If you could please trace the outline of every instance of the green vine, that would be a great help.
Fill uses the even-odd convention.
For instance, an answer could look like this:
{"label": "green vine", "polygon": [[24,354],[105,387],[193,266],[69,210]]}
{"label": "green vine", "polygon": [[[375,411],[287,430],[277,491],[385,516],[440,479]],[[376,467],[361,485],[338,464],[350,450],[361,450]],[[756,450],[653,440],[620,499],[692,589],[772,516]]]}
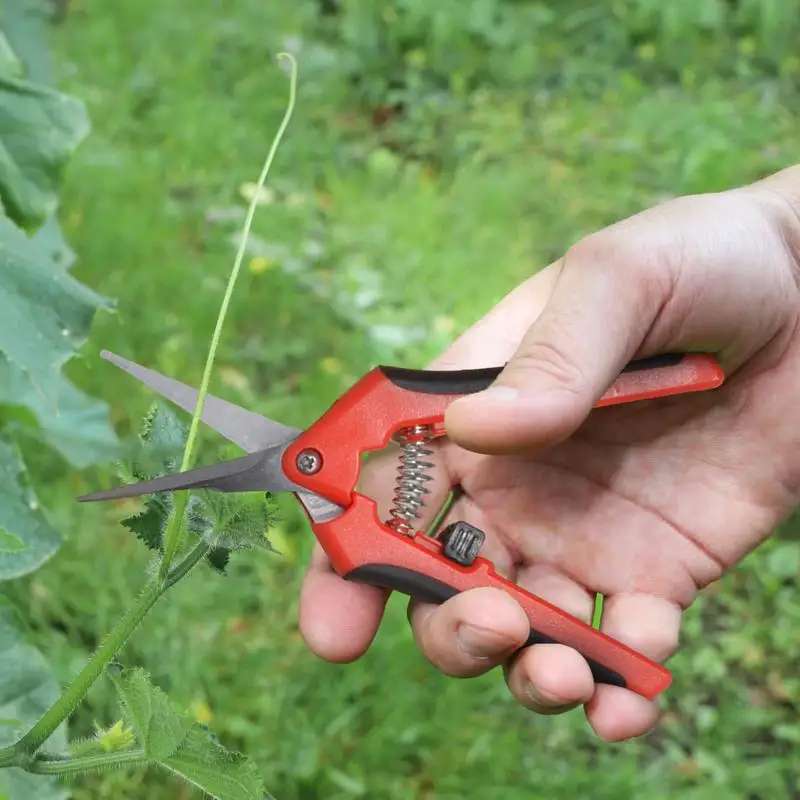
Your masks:
{"label": "green vine", "polygon": [[[290,90],[289,101],[282,121],[264,164],[248,209],[242,234],[213,335],[188,436],[180,470],[184,471],[190,468],[203,405],[206,397],[217,348],[235,284],[239,274],[258,200],[259,194],[265,183],[279,145],[293,113],[296,99],[296,84],[297,70],[295,58],[287,53],[282,53],[277,57],[288,59],[291,63]],[[171,518],[165,538],[164,554],[159,573],[161,578],[165,578],[182,539],[184,514],[187,500],[186,494],[182,493],[177,497],[175,512]]]}

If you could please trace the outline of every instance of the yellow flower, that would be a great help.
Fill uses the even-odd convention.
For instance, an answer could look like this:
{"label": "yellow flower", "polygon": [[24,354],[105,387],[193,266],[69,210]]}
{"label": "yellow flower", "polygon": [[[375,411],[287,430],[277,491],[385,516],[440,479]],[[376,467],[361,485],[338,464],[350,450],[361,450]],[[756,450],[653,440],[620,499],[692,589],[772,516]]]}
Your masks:
{"label": "yellow flower", "polygon": [[135,744],[135,737],[133,732],[124,726],[123,720],[118,720],[112,727],[105,731],[98,729],[98,742],[101,748],[107,752],[114,752],[126,749]]}
{"label": "yellow flower", "polygon": [[254,274],[261,274],[267,270],[272,264],[272,262],[266,258],[261,256],[254,256],[249,263],[249,269]]}

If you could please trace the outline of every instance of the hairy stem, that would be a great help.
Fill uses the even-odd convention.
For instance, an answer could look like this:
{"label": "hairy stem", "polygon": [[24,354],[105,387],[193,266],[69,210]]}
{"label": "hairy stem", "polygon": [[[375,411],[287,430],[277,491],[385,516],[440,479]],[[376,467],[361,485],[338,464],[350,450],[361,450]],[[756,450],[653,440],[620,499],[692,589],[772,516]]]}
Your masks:
{"label": "hairy stem", "polygon": [[1,749],[0,751],[0,769],[2,769],[23,766],[30,758],[26,753],[16,750],[14,745]]}
{"label": "hairy stem", "polygon": [[30,730],[10,748],[18,753],[33,753],[49,738],[58,727],[71,713],[88,691],[114,656],[122,647],[163,592],[161,586],[156,582],[151,582],[139,596],[134,604],[119,621],[61,696]]}
{"label": "hairy stem", "polygon": [[207,555],[211,548],[205,541],[201,541],[190,550],[170,572],[163,585],[163,592],[165,592],[173,586],[184,577],[200,561]]}
{"label": "hairy stem", "polygon": [[149,760],[142,749],[137,748],[132,750],[118,752],[95,754],[72,758],[60,758],[40,757],[33,760],[27,767],[27,771],[36,774],[66,776],[78,774],[92,770],[129,766],[146,765]]}
{"label": "hairy stem", "polygon": [[[274,139],[258,180],[254,194],[249,207],[233,266],[223,299],[209,350],[181,465],[180,472],[190,468],[195,443],[204,401],[207,394],[215,356],[235,284],[239,274],[260,191],[264,185],[276,153],[294,110],[296,94],[297,67],[295,59],[289,53],[282,53],[277,57],[289,59],[292,67],[291,71],[289,100],[282,122]],[[162,580],[167,577],[171,563],[180,546],[183,532],[183,522],[187,499],[182,492],[175,504],[174,512],[169,521],[165,537],[164,554],[159,574]]]}
{"label": "hairy stem", "polygon": [[10,766],[23,766],[30,761],[30,755],[38,749],[70,714],[85,695],[117,652],[121,649],[159,598],[190,572],[211,549],[206,542],[200,542],[181,559],[163,583],[155,581],[148,585],[133,605],[119,621],[112,631],[58,700],[26,734],[14,744],[0,751],[0,768]]}

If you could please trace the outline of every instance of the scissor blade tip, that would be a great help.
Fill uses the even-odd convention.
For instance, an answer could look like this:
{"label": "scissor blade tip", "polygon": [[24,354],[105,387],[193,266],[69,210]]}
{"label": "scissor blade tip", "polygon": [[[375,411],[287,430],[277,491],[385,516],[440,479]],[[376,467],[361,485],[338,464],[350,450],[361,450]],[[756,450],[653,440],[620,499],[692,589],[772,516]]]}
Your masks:
{"label": "scissor blade tip", "polygon": [[100,493],[92,493],[80,496],[75,499],[79,502],[90,502],[102,499],[100,496]]}
{"label": "scissor blade tip", "polygon": [[76,498],[78,502],[91,502],[108,500],[123,499],[130,497],[139,495],[131,495],[128,491],[129,486],[125,485],[114,489],[106,490],[95,492],[80,496]]}

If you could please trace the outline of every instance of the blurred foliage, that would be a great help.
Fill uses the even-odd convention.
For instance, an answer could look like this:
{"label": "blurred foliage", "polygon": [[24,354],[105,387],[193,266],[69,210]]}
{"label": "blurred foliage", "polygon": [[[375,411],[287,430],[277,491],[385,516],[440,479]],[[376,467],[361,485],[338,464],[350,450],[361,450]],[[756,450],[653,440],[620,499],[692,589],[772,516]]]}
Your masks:
{"label": "blurred foliage", "polygon": [[[300,62],[300,103],[256,220],[246,274],[237,290],[211,391],[294,425],[307,425],[353,380],[378,361],[421,367],[525,277],[557,257],[582,235],[676,194],[729,188],[797,162],[798,5],[791,0],[578,2],[506,0],[340,0],[119,3],[73,0],[56,36],[58,84],[86,101],[95,127],[68,175],[62,222],[77,253],[76,277],[119,301],[118,314],[96,319],[85,359],[69,372],[84,390],[109,402],[122,436],[137,428],[153,397],[95,357],[102,346],[196,386],[251,183],[282,112],[286,82],[275,68],[274,53],[291,48]],[[632,743],[604,746],[588,730],[580,710],[556,719],[534,717],[513,705],[499,673],[464,682],[439,676],[413,648],[402,599],[391,600],[385,625],[366,657],[353,665],[325,665],[309,654],[296,629],[297,597],[311,542],[304,519],[288,498],[270,538],[279,553],[254,553],[231,564],[225,579],[190,576],[129,643],[124,660],[147,667],[155,682],[231,747],[253,756],[278,800],[378,797],[393,800],[554,798],[732,800],[797,798],[800,691],[794,665],[800,622],[795,586],[800,549],[794,519],[687,612],[683,647],[671,662],[675,677],[660,729]],[[131,598],[147,556],[121,524],[134,507],[76,506],[73,496],[110,481],[108,471],[69,472],[41,453],[39,488],[55,527],[70,536],[55,560],[8,594],[30,620],[38,647],[51,656],[61,678],[71,675]],[[82,777],[71,788],[76,799],[135,798],[182,800],[193,796],[156,772]],[[113,687],[99,684],[72,725],[77,736],[116,719]],[[238,454],[210,434],[203,434],[203,459]]]}
{"label": "blurred foliage", "polygon": [[[527,0],[438,0],[359,0],[322,5],[330,12],[323,17],[324,40],[335,54],[327,66],[348,79],[356,95],[378,122],[400,115],[403,123],[392,130],[408,148],[423,146],[430,135],[454,136],[461,123],[461,115],[490,89],[516,94],[518,111],[535,117],[537,103],[560,92],[576,99],[634,85],[662,88],[666,85],[690,92],[709,83],[746,81],[751,87],[775,80],[794,91],[800,80],[800,55],[795,47],[800,29],[800,6],[790,0],[640,0],[588,3],[578,0],[531,2]],[[425,155],[443,157],[439,148]],[[457,149],[452,158],[462,158],[465,154]],[[525,130],[519,126],[517,135],[524,138]]]}

